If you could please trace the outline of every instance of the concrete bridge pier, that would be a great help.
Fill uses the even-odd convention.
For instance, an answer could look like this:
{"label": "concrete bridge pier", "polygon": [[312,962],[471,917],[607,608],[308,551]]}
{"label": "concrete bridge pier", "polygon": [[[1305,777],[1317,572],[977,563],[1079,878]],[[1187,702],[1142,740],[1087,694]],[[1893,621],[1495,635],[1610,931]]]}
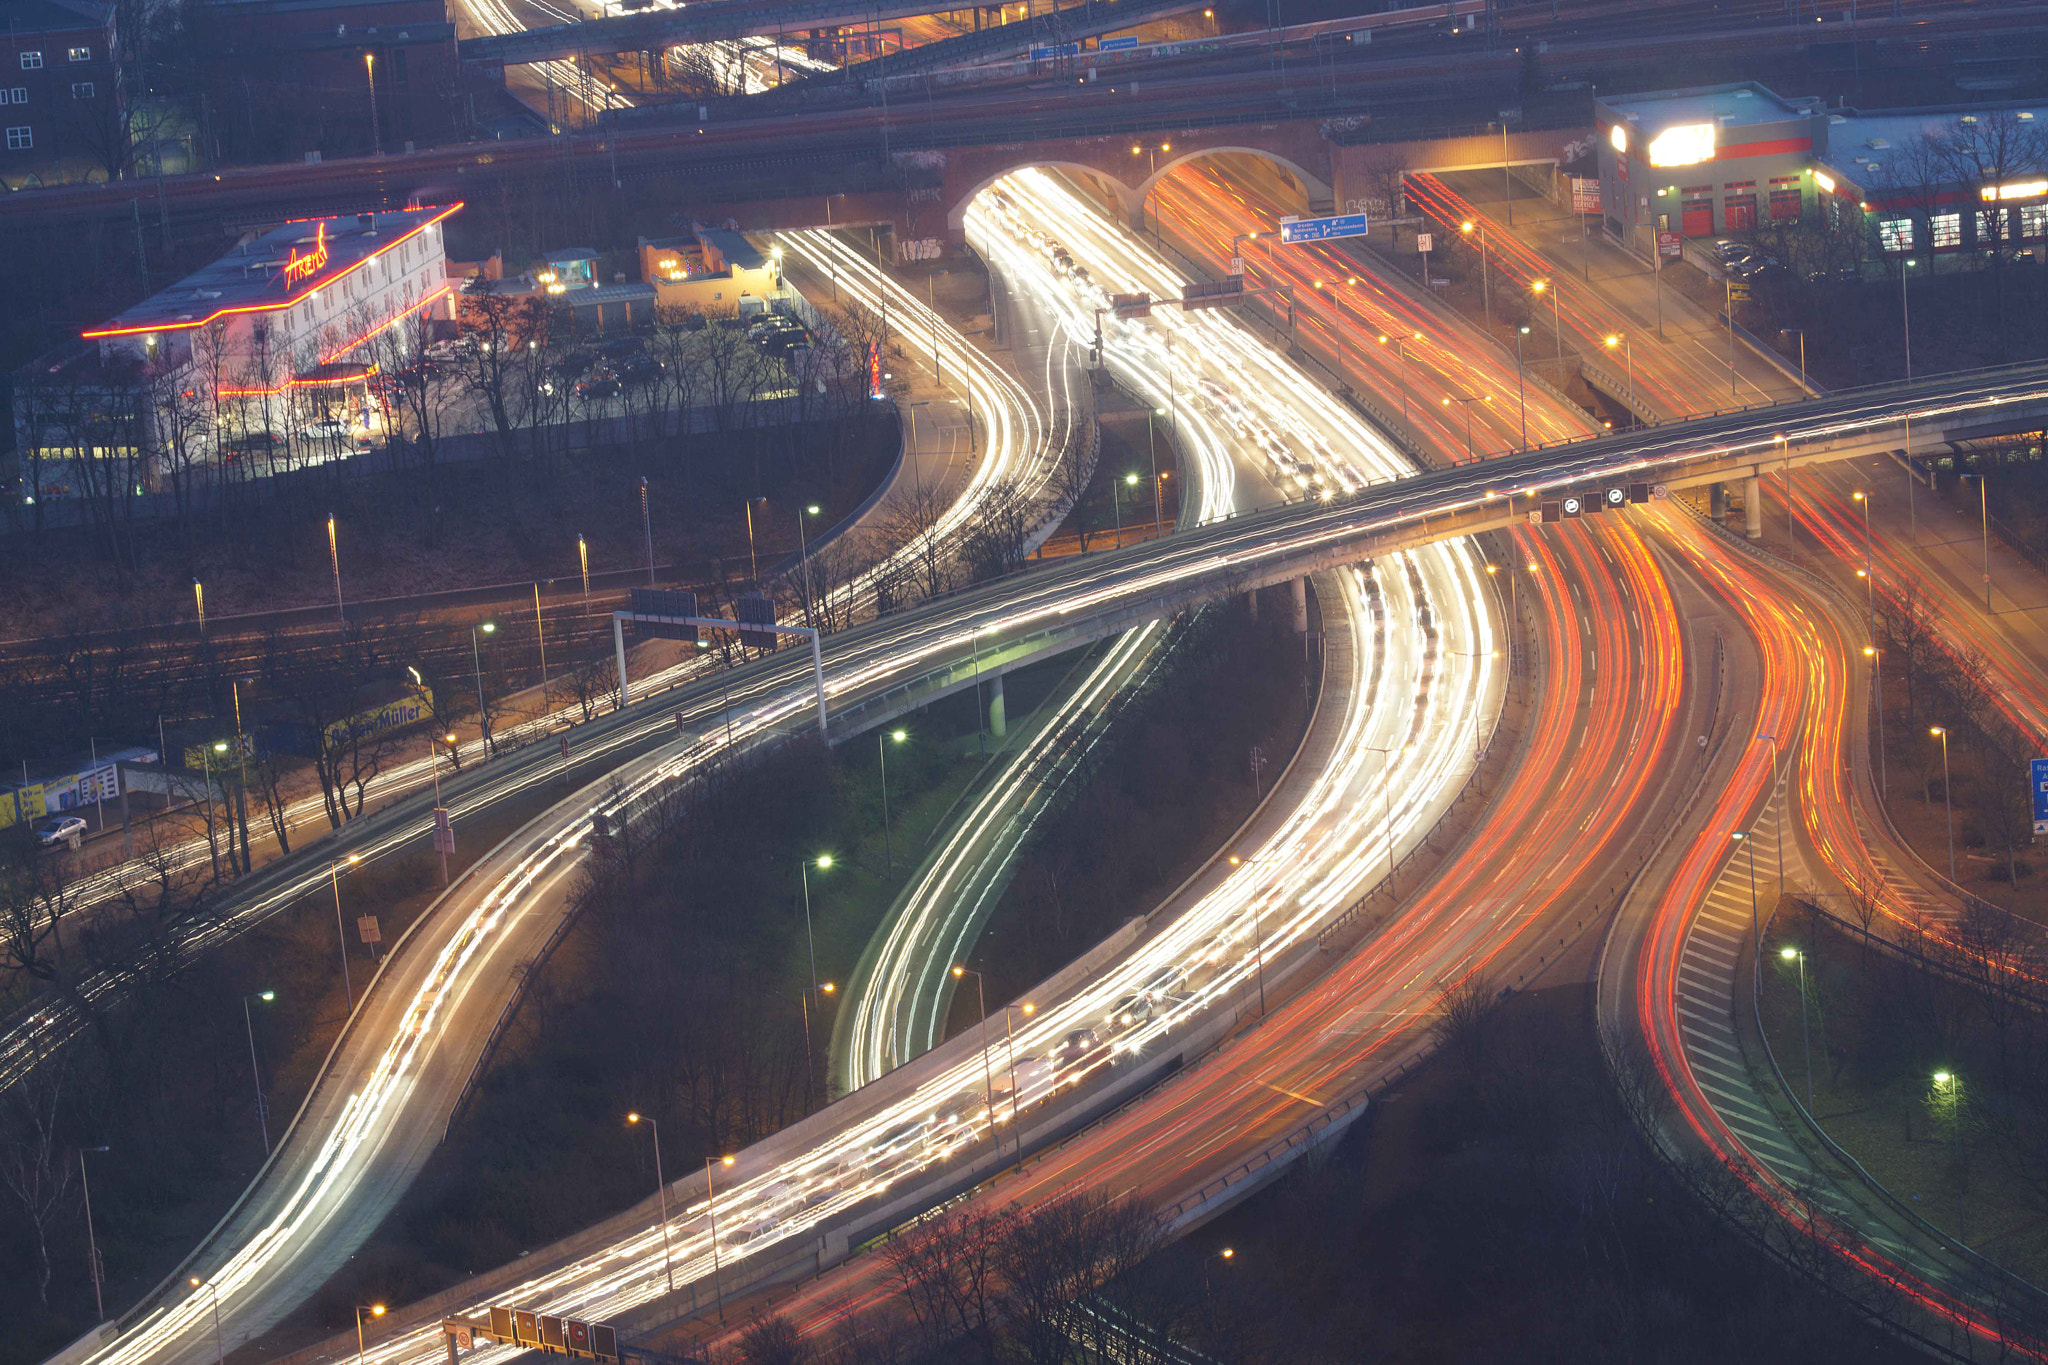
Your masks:
{"label": "concrete bridge pier", "polygon": [[989,686],[988,721],[991,735],[999,740],[1007,734],[1005,695],[1002,674],[998,673],[993,678]]}
{"label": "concrete bridge pier", "polygon": [[1295,632],[1300,635],[1307,635],[1309,628],[1307,594],[1308,581],[1306,575],[1290,579],[1293,610],[1293,623]]}
{"label": "concrete bridge pier", "polygon": [[1762,489],[1760,476],[1749,476],[1744,481],[1746,533],[1750,539],[1760,539],[1763,533],[1762,522]]}
{"label": "concrete bridge pier", "polygon": [[1715,482],[1709,485],[1709,516],[1718,523],[1724,516],[1726,511],[1726,486],[1720,482]]}

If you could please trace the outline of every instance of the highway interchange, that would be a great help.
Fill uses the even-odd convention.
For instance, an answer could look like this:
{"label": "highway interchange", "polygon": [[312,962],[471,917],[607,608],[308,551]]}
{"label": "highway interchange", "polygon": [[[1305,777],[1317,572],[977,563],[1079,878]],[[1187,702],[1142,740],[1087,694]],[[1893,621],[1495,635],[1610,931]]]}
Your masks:
{"label": "highway interchange", "polygon": [[[1484,457],[1523,445],[1511,359],[1397,280],[1320,250],[1260,259],[1257,268],[1293,285],[1307,352],[1412,437],[1426,468],[1238,318],[1215,311],[1102,321],[1105,364],[1121,389],[1168,414],[1188,484],[1176,533],[1136,548],[1062,562],[853,627],[825,643],[833,737],[846,738],[1007,667],[1106,639],[908,887],[883,948],[844,1013],[834,1072],[853,1094],[738,1156],[718,1178],[719,1291],[701,1186],[679,1180],[665,1231],[648,1204],[480,1283],[453,1307],[509,1304],[654,1328],[752,1286],[809,1332],[831,1331],[887,1296],[888,1267],[848,1249],[944,1197],[1025,1204],[1083,1187],[1142,1194],[1185,1225],[1239,1192],[1254,1159],[1321,1120],[1334,1123],[1419,1054],[1439,991],[1465,977],[1521,983],[1616,919],[1599,971],[1603,1016],[1640,1034],[1675,1101],[1672,1145],[1716,1151],[1792,1222],[1807,1201],[1731,1121],[1681,1016],[1687,946],[1734,845],[1774,797],[1774,734],[1794,775],[1780,795],[1811,876],[1873,892],[1896,923],[1954,907],[1958,894],[1905,848],[1877,810],[1862,720],[1868,631],[1855,599],[1737,547],[1667,500],[1549,530],[1527,523],[1544,492],[1727,476],[1814,448],[1868,467],[1905,417],[1929,432],[1989,407],[2048,405],[2048,372],[2037,366],[1842,395],[1600,439],[1582,411],[1526,391],[1529,453]],[[234,1212],[92,1359],[122,1365],[209,1359],[217,1303],[229,1346],[254,1339],[315,1290],[391,1209],[436,1142],[498,1016],[505,981],[557,924],[597,809],[645,820],[693,770],[813,723],[807,661],[779,654],[714,678],[701,661],[635,685],[670,689],[577,731],[573,760],[586,780],[470,869],[385,962],[287,1137]],[[994,888],[1038,797],[1025,780],[1050,744],[1085,743],[1089,712],[1143,669],[1171,612],[1313,573],[1325,633],[1324,688],[1301,758],[1235,842],[1173,898],[1038,991],[997,1037],[939,1038],[951,974],[979,924],[961,887]],[[978,451],[957,450],[941,534],[955,535],[1003,480],[1046,505],[1101,293],[1176,295],[1187,273],[1048,172],[1021,171],[975,201],[968,230],[986,261],[1059,333],[1029,376],[1006,369],[834,233],[784,233],[792,260],[890,320],[916,364],[938,362],[984,433]],[[1861,1242],[1845,1197],[1841,1257],[1910,1285],[1923,1313],[1990,1334],[1965,1257],[1896,1228]],[[2024,645],[1986,622],[1953,576],[1934,583],[1944,641],[1985,661],[2015,727],[2048,736],[2048,690]],[[1160,203],[1187,251],[1212,270],[1233,233],[1270,226],[1281,205],[1199,169],[1162,185]],[[338,849],[378,856],[424,837],[417,798],[251,880],[222,935],[303,896]],[[536,744],[450,784],[458,818],[560,779],[553,747]],[[1521,692],[1500,787],[1474,802],[1441,861],[1383,887],[1475,783],[1512,690]],[[1865,551],[1842,475],[1821,471],[1795,519],[1839,560]],[[1714,408],[1714,384],[1697,367],[1649,357],[1644,392],[1673,419]],[[14,1021],[0,1052],[2,1082],[74,1025],[61,1011]],[[439,1357],[438,1306],[371,1345],[365,1359],[405,1363]],[[1905,547],[1874,544],[1872,591],[1896,597],[1925,580]],[[1706,602],[1739,640],[1732,669],[1702,642],[1679,601]],[[1587,347],[1617,327],[1596,298],[1567,292],[1564,319]],[[1433,212],[1480,213],[1440,186]],[[794,1268],[819,1272],[802,1285],[768,1286]],[[425,785],[425,762],[391,783]]]}

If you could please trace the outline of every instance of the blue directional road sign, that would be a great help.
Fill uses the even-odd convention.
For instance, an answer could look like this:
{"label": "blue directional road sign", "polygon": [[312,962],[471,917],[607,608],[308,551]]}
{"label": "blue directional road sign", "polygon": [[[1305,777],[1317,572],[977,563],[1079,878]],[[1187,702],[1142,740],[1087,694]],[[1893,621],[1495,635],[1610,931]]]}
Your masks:
{"label": "blue directional road sign", "polygon": [[1368,231],[1368,215],[1360,213],[1299,220],[1281,223],[1281,239],[1283,244],[1295,244],[1365,235]]}
{"label": "blue directional road sign", "polygon": [[2034,832],[2038,834],[2048,834],[2048,758],[2035,758],[2030,761],[2030,779]]}
{"label": "blue directional road sign", "polygon": [[1101,40],[1098,44],[1098,50],[1105,51],[1125,50],[1135,48],[1138,44],[1138,39],[1135,35]]}

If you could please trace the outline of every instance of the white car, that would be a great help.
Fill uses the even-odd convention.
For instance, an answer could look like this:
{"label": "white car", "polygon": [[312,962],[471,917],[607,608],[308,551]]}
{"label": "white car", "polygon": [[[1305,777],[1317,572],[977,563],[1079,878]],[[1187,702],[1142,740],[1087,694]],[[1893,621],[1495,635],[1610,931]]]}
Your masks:
{"label": "white car", "polygon": [[302,428],[301,435],[310,440],[349,441],[352,433],[350,424],[340,419],[328,418],[313,422]]}
{"label": "white car", "polygon": [[41,822],[36,828],[36,836],[40,844],[47,847],[83,837],[88,827],[83,817],[73,814],[65,814],[52,817]]}

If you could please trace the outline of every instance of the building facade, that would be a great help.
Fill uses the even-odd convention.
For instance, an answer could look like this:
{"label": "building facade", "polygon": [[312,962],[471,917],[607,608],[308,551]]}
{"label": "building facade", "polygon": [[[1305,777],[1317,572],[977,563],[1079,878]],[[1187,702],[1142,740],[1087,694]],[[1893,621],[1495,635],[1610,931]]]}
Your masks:
{"label": "building facade", "polygon": [[114,7],[89,0],[0,0],[0,177],[9,189],[90,179],[114,179],[126,173],[129,163],[129,140]]}
{"label": "building facade", "polygon": [[1746,235],[1774,223],[1793,224],[1817,219],[1864,233],[1871,253],[1895,256],[2005,248],[2048,251],[2048,105],[1999,104],[1867,113],[1827,107],[1817,99],[1784,99],[1755,82],[1598,99],[1595,104],[1602,213],[1608,229],[1648,255],[1652,232],[1687,238]]}
{"label": "building facade", "polygon": [[17,446],[37,482],[25,492],[47,496],[86,492],[118,465],[125,480],[151,486],[164,463],[209,464],[288,447],[316,428],[338,447],[375,427],[375,406],[368,382],[380,365],[407,363],[415,330],[398,325],[418,316],[454,317],[440,224],[461,207],[456,204],[295,221],[245,239],[235,251],[81,335],[79,342],[25,366],[15,378]]}

